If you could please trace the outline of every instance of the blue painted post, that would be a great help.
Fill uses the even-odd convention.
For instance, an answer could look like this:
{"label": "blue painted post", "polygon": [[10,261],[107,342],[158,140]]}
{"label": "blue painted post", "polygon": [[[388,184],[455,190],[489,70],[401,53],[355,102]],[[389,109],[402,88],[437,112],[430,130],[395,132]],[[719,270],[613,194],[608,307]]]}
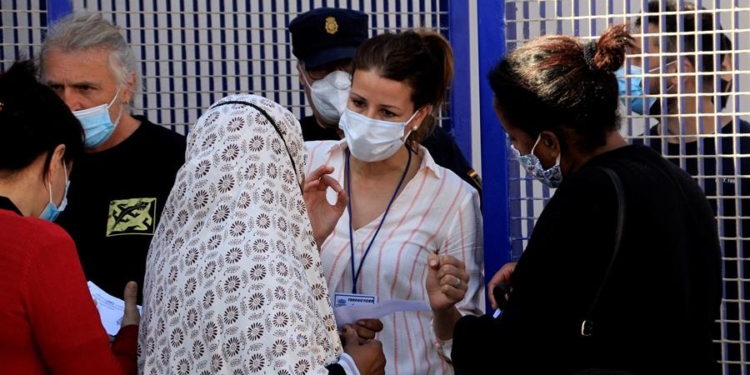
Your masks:
{"label": "blue painted post", "polygon": [[471,76],[470,29],[469,4],[466,0],[449,0],[449,25],[448,29],[449,37],[454,56],[454,78],[452,84],[450,96],[450,112],[452,128],[452,133],[457,144],[466,158],[471,162],[472,154],[472,133],[473,129],[471,115]]}
{"label": "blue painted post", "polygon": [[47,0],[48,27],[68,14],[72,12],[72,5],[70,0]]}
{"label": "blue painted post", "polygon": [[[480,109],[483,192],[485,276],[487,282],[501,266],[511,260],[509,203],[508,186],[509,176],[507,159],[506,136],[494,112],[493,105],[494,96],[486,78],[490,70],[503,57],[505,50],[505,30],[504,13],[505,1],[489,0],[478,0],[478,32]],[[487,310],[492,309],[487,301]]]}

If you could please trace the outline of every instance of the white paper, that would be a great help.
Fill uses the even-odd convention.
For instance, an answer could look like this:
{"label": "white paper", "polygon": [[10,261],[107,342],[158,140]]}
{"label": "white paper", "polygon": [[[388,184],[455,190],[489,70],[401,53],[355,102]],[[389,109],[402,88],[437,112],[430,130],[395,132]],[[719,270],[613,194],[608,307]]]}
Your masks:
{"label": "white paper", "polygon": [[[110,336],[116,335],[120,329],[121,322],[124,315],[124,300],[111,296],[89,280],[88,285],[91,294],[96,303],[97,308],[99,312],[100,318],[105,329]],[[137,306],[139,312],[141,314],[142,306]]]}
{"label": "white paper", "polygon": [[374,305],[364,306],[343,306],[334,308],[334,312],[337,322],[339,328],[346,324],[353,324],[362,319],[377,319],[395,312],[404,311],[431,311],[429,306],[425,301],[409,300],[387,300]]}

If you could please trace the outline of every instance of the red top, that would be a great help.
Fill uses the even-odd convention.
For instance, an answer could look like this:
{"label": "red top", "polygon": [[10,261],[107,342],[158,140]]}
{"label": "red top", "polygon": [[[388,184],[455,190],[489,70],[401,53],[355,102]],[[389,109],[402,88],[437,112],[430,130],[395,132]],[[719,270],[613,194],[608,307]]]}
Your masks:
{"label": "red top", "polygon": [[83,274],[74,243],[68,234],[57,225],[40,219],[20,216],[7,198],[0,196],[0,370],[3,374],[77,374],[137,374],[136,358],[138,326],[134,325],[124,327],[111,347]]}

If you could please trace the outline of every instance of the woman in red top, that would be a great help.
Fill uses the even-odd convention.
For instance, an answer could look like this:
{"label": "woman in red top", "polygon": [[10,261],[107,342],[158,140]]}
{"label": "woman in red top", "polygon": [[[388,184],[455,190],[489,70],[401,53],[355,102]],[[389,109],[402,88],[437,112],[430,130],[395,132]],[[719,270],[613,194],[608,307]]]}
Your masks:
{"label": "woman in red top", "polygon": [[136,284],[131,282],[125,289],[126,308],[121,330],[111,346],[86,283],[73,241],[65,231],[51,222],[64,207],[69,174],[74,157],[83,152],[83,131],[80,124],[61,99],[49,88],[37,82],[33,63],[16,62],[8,71],[0,75],[0,370],[4,374],[136,374],[136,347],[139,316],[135,306]]}

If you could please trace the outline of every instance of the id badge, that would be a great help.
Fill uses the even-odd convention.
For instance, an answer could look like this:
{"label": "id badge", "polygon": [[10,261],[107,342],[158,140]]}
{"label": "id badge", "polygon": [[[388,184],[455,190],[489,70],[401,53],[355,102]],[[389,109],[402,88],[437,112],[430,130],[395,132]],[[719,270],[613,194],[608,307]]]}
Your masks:
{"label": "id badge", "polygon": [[373,295],[359,294],[335,293],[334,296],[334,307],[355,306],[369,306],[377,304],[378,302],[377,296]]}

